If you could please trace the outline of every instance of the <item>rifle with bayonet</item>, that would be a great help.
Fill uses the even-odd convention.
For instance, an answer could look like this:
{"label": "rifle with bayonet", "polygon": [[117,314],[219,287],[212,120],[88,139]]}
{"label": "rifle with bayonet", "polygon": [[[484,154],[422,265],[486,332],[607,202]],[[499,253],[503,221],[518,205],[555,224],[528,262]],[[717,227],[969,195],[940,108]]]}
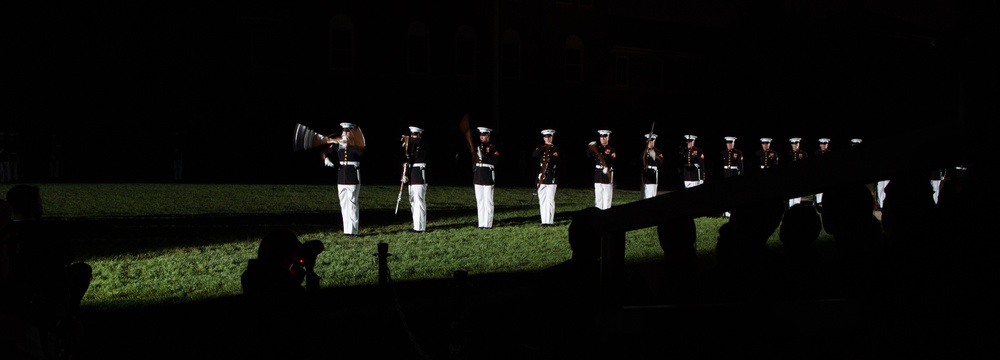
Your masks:
{"label": "rifle with bayonet", "polygon": [[604,154],[599,151],[597,147],[597,141],[592,141],[588,144],[588,148],[595,153],[598,159],[600,164],[602,167],[602,172],[609,175],[609,182],[613,183],[613,172],[608,168]]}
{"label": "rifle with bayonet", "polygon": [[409,166],[409,155],[408,150],[409,140],[409,136],[403,134],[402,140],[405,159],[402,168],[401,182],[399,191],[396,202],[395,210],[394,214],[398,214],[398,210],[401,199],[401,196],[406,183],[407,183],[408,179],[407,175]]}
{"label": "rifle with bayonet", "polygon": [[542,156],[542,160],[540,168],[540,173],[536,184],[536,188],[532,195],[536,196],[538,191],[544,180],[545,176],[548,171],[549,160],[550,158],[550,152],[553,144],[545,144]]}

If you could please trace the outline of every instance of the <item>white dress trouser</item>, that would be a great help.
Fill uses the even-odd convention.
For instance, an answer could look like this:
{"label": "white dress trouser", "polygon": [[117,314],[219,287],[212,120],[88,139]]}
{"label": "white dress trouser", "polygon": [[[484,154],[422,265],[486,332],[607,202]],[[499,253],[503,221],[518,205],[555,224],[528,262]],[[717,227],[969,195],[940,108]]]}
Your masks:
{"label": "white dress trouser", "polygon": [[415,185],[409,185],[408,192],[413,221],[413,230],[420,231],[426,231],[426,198],[427,184],[417,184]]}
{"label": "white dress trouser", "polygon": [[537,194],[539,202],[540,212],[541,224],[554,224],[555,206],[554,196],[556,192],[557,186],[556,184],[541,184],[537,190]]}
{"label": "white dress trouser", "polygon": [[613,188],[612,184],[594,183],[595,191],[595,206],[599,209],[604,210],[610,208],[612,203]]}
{"label": "white dress trouser", "polygon": [[704,182],[701,180],[697,181],[684,181],[685,188],[691,188],[702,184]]}
{"label": "white dress trouser", "polygon": [[338,184],[338,194],[340,202],[340,208],[342,216],[343,228],[343,234],[357,235],[359,231],[359,207],[358,198],[360,185],[348,185]]}
{"label": "white dress trouser", "polygon": [[475,189],[478,213],[478,227],[483,228],[491,228],[493,223],[494,207],[493,197],[494,189],[494,185],[475,185]]}
{"label": "white dress trouser", "polygon": [[885,188],[888,184],[890,180],[883,180],[876,183],[876,190],[878,206],[881,209],[883,206],[884,200],[886,196],[885,193]]}
{"label": "white dress trouser", "polygon": [[822,199],[823,193],[816,193],[815,196],[814,204],[822,204]]}
{"label": "white dress trouser", "polygon": [[800,204],[802,199],[801,197],[797,197],[788,200],[788,206],[789,208],[796,204]]}
{"label": "white dress trouser", "polygon": [[658,184],[653,183],[655,184],[645,184],[643,188],[642,199],[646,199],[651,198],[656,196],[658,185]]}
{"label": "white dress trouser", "polygon": [[933,194],[934,203],[936,204],[938,203],[939,195],[941,184],[941,180],[930,180],[932,188]]}

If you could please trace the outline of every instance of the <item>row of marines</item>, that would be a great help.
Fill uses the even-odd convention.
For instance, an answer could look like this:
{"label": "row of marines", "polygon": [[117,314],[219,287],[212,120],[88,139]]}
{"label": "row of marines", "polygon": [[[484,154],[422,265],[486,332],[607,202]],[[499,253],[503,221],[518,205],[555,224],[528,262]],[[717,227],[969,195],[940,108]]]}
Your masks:
{"label": "row of marines", "polygon": [[[341,123],[342,135],[330,141],[321,153],[324,164],[337,170],[338,195],[343,223],[343,233],[348,236],[357,235],[359,231],[359,215],[358,198],[360,182],[359,167],[364,146],[355,146],[358,142],[355,123]],[[426,172],[428,148],[422,137],[424,129],[410,125],[410,134],[402,136],[402,145],[405,156],[400,194],[406,188],[413,221],[412,232],[426,232],[426,199],[427,183]],[[491,229],[493,225],[494,206],[493,193],[496,177],[495,168],[501,158],[498,146],[490,141],[493,129],[478,126],[478,142],[473,147],[473,182],[476,196],[478,229]],[[540,132],[542,141],[530,154],[539,163],[535,193],[538,199],[542,226],[554,226],[555,208],[555,197],[558,181],[559,148],[553,141],[556,129],[545,129]],[[593,161],[594,205],[600,210],[611,208],[614,188],[614,165],[618,154],[610,142],[611,130],[598,130],[598,140],[588,143],[587,157]],[[696,143],[697,135],[684,135],[686,145],[677,152],[678,170],[686,189],[703,184],[706,176],[705,153]],[[651,132],[645,135],[646,149],[642,163],[642,199],[658,195],[661,171],[666,163],[663,152],[656,146],[657,134]],[[790,138],[791,150],[783,157],[771,148],[772,138],[760,138],[761,149],[755,152],[752,165],[764,170],[777,166],[781,161],[790,162],[803,160],[809,156],[800,146],[801,138]],[[720,153],[722,176],[726,178],[746,173],[744,153],[735,147],[736,137],[726,136],[726,149]],[[830,138],[820,138],[818,148],[813,155],[823,155],[829,151]],[[790,199],[789,206],[799,202],[802,198]],[[822,194],[816,194],[816,203],[821,203]],[[861,144],[861,139],[851,139],[852,144]]]}

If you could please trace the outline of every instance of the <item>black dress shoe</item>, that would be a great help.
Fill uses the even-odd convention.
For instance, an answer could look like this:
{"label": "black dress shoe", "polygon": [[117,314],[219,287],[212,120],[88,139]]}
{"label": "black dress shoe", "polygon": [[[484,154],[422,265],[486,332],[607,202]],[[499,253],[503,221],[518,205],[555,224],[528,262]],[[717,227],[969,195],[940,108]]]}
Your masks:
{"label": "black dress shoe", "polygon": [[411,229],[410,232],[415,233],[423,233],[424,231],[425,230],[421,230]]}

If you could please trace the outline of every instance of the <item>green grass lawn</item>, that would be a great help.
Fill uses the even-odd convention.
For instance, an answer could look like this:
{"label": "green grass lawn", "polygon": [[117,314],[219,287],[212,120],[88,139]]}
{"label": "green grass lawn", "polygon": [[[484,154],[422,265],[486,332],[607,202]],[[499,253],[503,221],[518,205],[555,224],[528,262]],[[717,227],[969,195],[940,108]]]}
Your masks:
{"label": "green grass lawn", "polygon": [[[537,200],[528,188],[496,188],[495,193],[495,217],[493,230],[477,230],[474,192],[471,187],[430,186],[428,190],[428,232],[417,234],[411,233],[412,222],[405,193],[398,213],[393,213],[399,186],[364,185],[361,190],[361,236],[343,237],[335,187],[320,185],[172,184],[41,184],[46,218],[66,220],[80,229],[76,240],[78,259],[93,265],[94,279],[83,301],[84,308],[122,308],[170,303],[182,303],[241,294],[239,279],[248,259],[255,257],[258,240],[269,231],[282,226],[294,229],[302,240],[321,240],[327,249],[318,257],[317,266],[323,288],[377,285],[377,244],[388,243],[390,256],[388,262],[393,281],[449,279],[455,270],[465,270],[471,275],[525,272],[545,269],[571,258],[566,232],[573,213],[593,205],[593,189],[559,188],[556,197],[556,227],[540,227]],[[655,262],[663,256],[653,227],[627,232],[626,263]],[[727,220],[720,217],[697,218],[698,236],[697,247],[703,267],[713,266],[717,228]],[[615,190],[614,205],[639,200],[638,191]],[[770,244],[778,246],[774,235]]]}

